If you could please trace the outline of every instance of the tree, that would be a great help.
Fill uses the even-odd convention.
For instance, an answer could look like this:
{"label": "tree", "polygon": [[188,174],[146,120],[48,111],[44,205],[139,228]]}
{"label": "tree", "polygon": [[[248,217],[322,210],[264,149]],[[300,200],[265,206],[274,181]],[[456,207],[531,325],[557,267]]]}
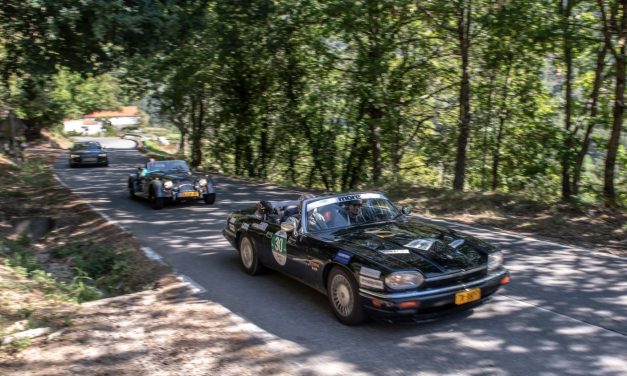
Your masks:
{"label": "tree", "polygon": [[613,118],[610,138],[607,145],[607,154],[605,162],[604,179],[603,191],[606,204],[609,206],[616,206],[616,193],[614,184],[618,147],[624,114],[624,98],[627,58],[626,52],[627,36],[627,0],[608,2],[601,0],[597,0],[600,12],[604,38],[607,47],[614,58],[615,81]]}

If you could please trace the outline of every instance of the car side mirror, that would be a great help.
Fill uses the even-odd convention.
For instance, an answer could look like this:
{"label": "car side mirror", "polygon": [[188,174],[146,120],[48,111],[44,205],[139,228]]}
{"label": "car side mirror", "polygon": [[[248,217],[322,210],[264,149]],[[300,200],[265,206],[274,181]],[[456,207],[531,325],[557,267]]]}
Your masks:
{"label": "car side mirror", "polygon": [[412,211],[412,206],[410,205],[406,205],[401,208],[401,212],[405,215],[410,215]]}

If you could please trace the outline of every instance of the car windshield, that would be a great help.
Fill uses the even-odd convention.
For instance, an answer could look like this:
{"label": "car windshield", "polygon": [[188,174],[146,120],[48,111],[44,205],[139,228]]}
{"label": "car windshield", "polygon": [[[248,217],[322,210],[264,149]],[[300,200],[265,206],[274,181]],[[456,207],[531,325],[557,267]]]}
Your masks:
{"label": "car windshield", "polygon": [[171,160],[169,161],[161,161],[151,162],[147,163],[147,167],[148,171],[178,171],[189,172],[189,167],[185,161],[177,160]]}
{"label": "car windshield", "polygon": [[98,151],[102,148],[99,144],[95,143],[78,143],[73,146],[73,150],[78,151]]}
{"label": "car windshield", "polygon": [[375,193],[365,193],[327,198],[311,202],[307,206],[307,230],[313,232],[331,229],[342,228],[357,225],[393,220],[398,217],[401,213],[385,196]]}

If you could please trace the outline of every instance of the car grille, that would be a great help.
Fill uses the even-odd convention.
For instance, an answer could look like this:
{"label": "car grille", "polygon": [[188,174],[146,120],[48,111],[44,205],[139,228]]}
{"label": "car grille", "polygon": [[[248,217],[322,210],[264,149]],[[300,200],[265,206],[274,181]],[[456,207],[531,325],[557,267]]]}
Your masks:
{"label": "car grille", "polygon": [[428,288],[433,288],[470,282],[474,280],[479,279],[487,275],[487,268],[484,266],[472,269],[435,277],[427,278],[423,287]]}
{"label": "car grille", "polygon": [[182,192],[191,191],[195,191],[195,190],[193,185],[189,183],[187,183],[179,185],[179,191]]}

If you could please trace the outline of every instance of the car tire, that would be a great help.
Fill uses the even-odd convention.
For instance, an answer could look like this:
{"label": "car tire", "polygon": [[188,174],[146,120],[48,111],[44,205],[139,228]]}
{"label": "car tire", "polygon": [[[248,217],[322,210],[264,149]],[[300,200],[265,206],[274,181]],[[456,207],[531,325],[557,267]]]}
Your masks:
{"label": "car tire", "polygon": [[155,196],[151,194],[150,198],[151,206],[154,210],[162,210],[165,204],[165,198],[161,197],[155,197]]}
{"label": "car tire", "polygon": [[135,191],[133,187],[133,183],[129,181],[128,192],[129,190],[129,195],[131,199],[136,199]]}
{"label": "car tire", "polygon": [[346,270],[340,267],[334,267],[329,274],[327,281],[327,292],[329,303],[333,312],[339,321],[347,325],[359,325],[368,321],[368,317],[361,303],[360,299],[358,286],[354,277]]}
{"label": "car tire", "polygon": [[240,263],[242,268],[247,274],[252,275],[257,275],[264,271],[264,266],[260,263],[257,251],[251,238],[247,235],[243,235],[240,240],[238,250],[240,258]]}
{"label": "car tire", "polygon": [[212,194],[205,194],[203,198],[205,203],[209,205],[214,204],[216,198],[216,194],[214,193],[210,193]]}

